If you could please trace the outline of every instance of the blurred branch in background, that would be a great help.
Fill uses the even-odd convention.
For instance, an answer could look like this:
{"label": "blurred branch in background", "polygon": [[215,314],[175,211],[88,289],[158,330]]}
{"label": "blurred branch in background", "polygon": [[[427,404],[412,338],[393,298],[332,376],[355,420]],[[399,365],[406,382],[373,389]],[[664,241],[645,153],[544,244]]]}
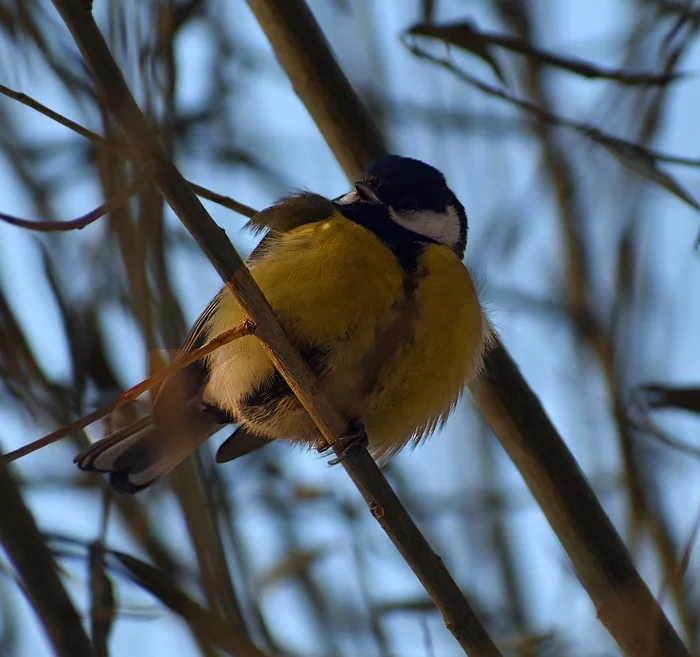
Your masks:
{"label": "blurred branch in background", "polygon": [[[486,357],[484,377],[471,387],[477,404],[506,450],[514,461],[546,515],[573,564],[578,576],[595,604],[598,614],[625,654],[634,655],[643,649],[681,655],[688,654],[638,574],[624,546],[593,494],[574,460],[502,345],[497,345]],[[329,143],[352,181],[369,161],[353,159],[355,144],[372,131],[357,99],[343,92],[347,81],[340,70],[324,80],[325,86],[321,93],[304,93],[303,83],[309,78],[309,67],[304,51],[289,48],[290,36],[303,34],[313,42],[307,49],[318,53],[326,46],[322,38],[315,38],[314,22],[303,1],[249,0],[250,5],[278,55],[297,92],[321,127],[328,117],[338,118],[338,111],[344,117],[339,123],[347,124],[339,142]],[[383,156],[386,151],[378,142],[369,160]],[[339,109],[334,102],[337,96],[344,97],[344,104]],[[326,61],[334,59],[329,51],[318,57]]]}
{"label": "blurred branch in background", "polygon": [[[266,348],[271,360],[316,424],[322,436],[340,458],[343,454],[342,439],[348,432],[347,422],[326,398],[309,366],[304,363],[241,259],[193,193],[187,182],[168,159],[166,154],[131,95],[123,77],[89,11],[76,0],[53,0],[76,42],[94,78],[106,109],[114,118],[144,165],[152,161],[158,162],[153,178],[164,198],[200,246],[249,320],[255,324],[255,335]],[[369,506],[372,513],[426,589],[462,648],[476,657],[499,657],[499,652],[442,562],[433,552],[398,499],[365,448],[358,453],[339,459]],[[197,491],[196,487],[182,498],[183,509],[192,531],[196,510],[186,504]],[[192,532],[200,561],[208,560],[212,554],[211,543],[206,550],[199,548],[202,532]],[[212,532],[212,540],[218,544],[218,533]],[[213,553],[223,555],[222,550],[215,549]],[[229,621],[239,625],[233,616]],[[224,563],[224,575],[228,574]]]}
{"label": "blurred branch in background", "polygon": [[619,139],[603,133],[597,128],[566,119],[547,110],[547,104],[535,103],[517,98],[503,90],[484,83],[461,70],[448,60],[431,55],[409,41],[403,41],[408,49],[417,56],[428,60],[454,73],[461,79],[483,92],[502,99],[533,115],[542,122],[536,124],[540,130],[545,123],[572,128],[605,148],[622,164],[638,174],[649,179],[679,197],[695,209],[700,210],[700,204],[672,177],[658,166],[658,162],[669,162],[695,167],[700,166],[700,160],[675,156],[653,152],[637,143]]}
{"label": "blurred branch in background", "polygon": [[[24,94],[16,92],[0,84],[0,93],[26,105],[50,118],[60,124],[65,126],[99,146],[132,160],[136,157],[128,146],[121,147],[114,143],[68,119]],[[214,192],[191,181],[190,185],[196,194],[244,216],[251,217],[257,212],[248,206],[226,196]],[[69,230],[74,228],[81,228],[100,217],[96,217],[90,220],[83,220],[85,225],[78,225],[62,229]],[[103,214],[110,212],[113,206],[109,201],[104,207]],[[129,197],[136,193],[137,189],[133,192],[128,194]],[[14,222],[15,226],[24,224]],[[25,223],[24,227],[32,227]],[[13,223],[11,219],[7,223]],[[61,230],[59,227],[53,230]],[[126,191],[121,193],[127,195]]]}
{"label": "blurred branch in background", "polygon": [[95,221],[116,210],[127,202],[140,191],[148,180],[147,176],[141,174],[113,197],[98,207],[82,216],[72,220],[61,222],[48,222],[28,220],[0,213],[0,221],[25,229],[43,232],[62,232],[82,229]]}
{"label": "blurred branch in background", "polygon": [[0,540],[22,584],[22,588],[43,625],[57,655],[61,657],[92,657],[91,643],[81,624],[81,620],[60,579],[56,564],[22,498],[17,486],[3,461],[0,465]]}
{"label": "blurred branch in background", "polygon": [[[483,0],[467,5],[456,0],[420,3],[316,0],[310,4],[342,67],[325,57],[318,29],[277,21],[276,54],[285,69],[301,61],[294,87],[333,151],[354,135],[342,167],[351,173],[383,148],[375,132],[352,132],[362,115],[352,115],[352,87],[323,102],[342,68],[381,122],[393,150],[420,157],[442,168],[467,207],[471,221],[469,255],[484,271],[503,338],[556,421],[654,590],[662,593],[667,612],[695,655],[699,639],[696,587],[698,559],[691,540],[697,509],[697,420],[654,412],[654,428],[670,440],[663,444],[628,424],[628,392],[652,379],[666,388],[697,386],[697,263],[688,247],[697,229],[697,134],[687,112],[697,105],[697,11],[685,3],[651,1],[548,4]],[[69,534],[78,541],[68,557],[65,543],[48,540],[78,610],[95,609],[94,642],[117,655],[139,648],[157,654],[204,654],[236,650],[236,622],[268,654],[330,655],[453,654],[456,646],[340,474],[303,454],[276,447],[225,468],[215,468],[208,449],[169,478],[174,496],[164,485],[137,499],[114,498],[105,536],[99,527],[103,482],[74,474],[69,465],[80,436],[17,463],[18,488],[45,533]],[[155,190],[146,187],[131,201],[78,233],[32,233],[0,225],[0,435],[4,453],[103,404],[144,377],[147,350],[174,347],[219,283]],[[189,183],[197,194],[247,216],[296,185],[332,196],[347,186],[312,121],[296,98],[244,3],[200,0],[151,2],[95,3],[99,24],[154,132],[188,178],[233,195],[234,200]],[[386,470],[406,504],[470,597],[497,643],[515,656],[609,653],[611,645],[504,456],[476,445],[481,423],[465,404],[444,432],[415,454],[399,458]],[[120,194],[135,176],[129,148],[99,102],[73,43],[48,4],[0,2],[0,92],[15,100],[0,103],[1,212],[54,224]],[[1,653],[47,655],[13,579],[0,581],[0,594],[14,610],[0,617]],[[467,26],[443,59],[434,35],[454,25]],[[73,130],[88,125],[87,142],[69,135],[35,110]],[[639,182],[638,174],[689,203]],[[506,80],[506,88],[486,82],[491,74]],[[106,579],[114,589],[113,612],[105,589]],[[413,25],[425,33],[402,39]],[[422,53],[414,59],[401,40]],[[284,3],[292,19],[298,3]],[[151,613],[128,614],[137,604]],[[257,1],[257,12],[276,5]],[[618,80],[581,78],[590,73]]]}

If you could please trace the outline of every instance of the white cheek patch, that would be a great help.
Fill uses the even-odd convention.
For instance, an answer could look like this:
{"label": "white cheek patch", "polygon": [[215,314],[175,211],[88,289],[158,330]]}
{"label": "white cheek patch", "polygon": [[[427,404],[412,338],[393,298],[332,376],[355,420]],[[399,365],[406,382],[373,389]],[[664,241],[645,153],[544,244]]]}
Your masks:
{"label": "white cheek patch", "polygon": [[461,223],[459,215],[455,207],[450,205],[444,211],[440,212],[428,210],[424,210],[409,212],[400,212],[390,209],[390,214],[393,221],[407,229],[448,246],[454,249],[460,241],[461,235]]}

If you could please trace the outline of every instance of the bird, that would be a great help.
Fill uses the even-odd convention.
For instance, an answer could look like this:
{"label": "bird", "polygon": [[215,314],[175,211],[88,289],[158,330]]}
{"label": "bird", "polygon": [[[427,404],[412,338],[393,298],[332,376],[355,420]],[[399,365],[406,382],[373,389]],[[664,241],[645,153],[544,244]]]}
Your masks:
{"label": "bird", "polygon": [[[348,193],[333,199],[307,191],[293,193],[252,217],[248,227],[264,236],[247,260],[247,266],[297,349],[318,378],[320,389],[364,439],[372,456],[383,464],[408,444],[416,445],[447,420],[467,384],[480,374],[493,334],[474,281],[463,261],[467,242],[467,213],[439,170],[420,160],[392,154],[370,164]],[[222,464],[276,440],[323,449],[322,435],[254,335],[232,341],[165,380],[150,404],[150,412],[118,428],[74,458],[80,470],[108,473],[110,486],[119,493],[137,493],[168,473],[225,425],[239,426],[217,451],[216,460]],[[180,353],[188,353],[243,321],[246,317],[226,286],[211,301],[193,327]]]}

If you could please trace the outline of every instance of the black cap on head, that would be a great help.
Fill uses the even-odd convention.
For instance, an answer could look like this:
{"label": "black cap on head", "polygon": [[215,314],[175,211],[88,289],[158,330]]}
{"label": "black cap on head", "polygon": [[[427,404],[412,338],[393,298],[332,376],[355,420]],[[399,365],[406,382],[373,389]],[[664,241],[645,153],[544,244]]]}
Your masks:
{"label": "black cap on head", "polygon": [[452,221],[456,218],[459,222],[458,237],[451,246],[462,258],[466,246],[467,230],[467,217],[462,205],[447,185],[444,175],[436,168],[416,159],[396,155],[392,155],[369,164],[361,181],[374,190],[378,199],[397,213],[407,214],[425,212],[430,214],[435,222]]}

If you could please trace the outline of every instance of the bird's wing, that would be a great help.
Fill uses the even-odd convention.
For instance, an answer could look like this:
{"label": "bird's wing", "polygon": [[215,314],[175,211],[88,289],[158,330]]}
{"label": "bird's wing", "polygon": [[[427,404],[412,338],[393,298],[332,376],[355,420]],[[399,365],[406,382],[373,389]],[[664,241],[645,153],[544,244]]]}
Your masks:
{"label": "bird's wing", "polygon": [[337,209],[332,201],[323,196],[309,192],[299,192],[281,199],[273,205],[259,212],[251,218],[245,227],[257,233],[267,230],[273,230],[286,232],[305,224],[321,221],[327,218]]}
{"label": "bird's wing", "polygon": [[[149,485],[156,478],[168,472],[215,432],[224,423],[236,420],[213,408],[203,405],[202,395],[209,376],[202,361],[192,364],[164,382],[155,397],[149,417],[144,417],[113,432],[75,458],[82,469],[109,472],[111,485],[121,492],[135,492]],[[331,215],[335,208],[331,201],[315,194],[301,193],[287,198],[254,216],[248,226],[256,232],[269,230],[251,256],[249,263],[263,257],[271,235],[291,230],[306,223],[321,221]],[[218,462],[226,462],[250,452],[270,442],[241,427],[222,445],[217,455]],[[207,327],[222,298],[223,291],[216,295],[195,323],[180,352],[187,353],[201,346],[207,338]]]}
{"label": "bird's wing", "polygon": [[[300,192],[283,199],[253,216],[245,227],[257,234],[267,231],[248,259],[248,265],[264,257],[275,233],[290,231],[304,224],[322,221],[332,215],[336,208],[332,201],[322,196],[308,192]],[[224,290],[222,289],[210,302],[193,326],[182,348],[182,353],[187,353],[201,346],[204,342],[206,326],[217,308]]]}
{"label": "bird's wing", "polygon": [[305,224],[323,221],[332,215],[337,210],[332,201],[320,195],[308,192],[300,192],[282,199],[268,208],[258,213],[246,224],[246,228],[257,234],[264,231],[268,231],[248,259],[248,263],[252,263],[265,256],[271,240],[275,233],[287,232]]}
{"label": "bird's wing", "polygon": [[[300,192],[283,199],[252,217],[245,227],[257,234],[266,231],[265,235],[249,257],[248,264],[253,264],[260,259],[264,258],[275,235],[281,232],[287,232],[305,224],[323,221],[335,212],[336,208],[332,201],[320,195],[308,192]],[[244,426],[240,427],[226,439],[218,449],[216,457],[217,463],[226,463],[258,449],[268,444],[270,439],[254,434]],[[193,344],[197,341],[196,333],[201,331],[216,308],[217,298],[215,298],[194,327],[190,338]]]}
{"label": "bird's wing", "polygon": [[[285,198],[255,215],[246,226],[256,233],[268,231],[248,259],[249,265],[264,257],[268,247],[275,233],[286,232],[305,224],[321,221],[333,214],[335,207],[329,199],[313,193],[301,192]],[[193,396],[200,396],[206,384],[207,372],[200,362],[186,368],[171,381],[166,381],[161,388],[154,403],[154,412],[161,410],[167,414]],[[231,436],[221,447],[220,455],[222,462],[231,460],[264,445],[268,442],[265,438],[254,436],[241,428]],[[181,353],[188,353],[203,345],[208,337],[206,333],[211,318],[216,311],[222,297],[225,292],[225,288],[214,297],[194,324],[182,348]]]}
{"label": "bird's wing", "polygon": [[181,353],[186,354],[202,346],[204,343],[206,335],[206,327],[212,317],[216,311],[225,288],[223,288],[213,298],[193,325],[181,349]]}

